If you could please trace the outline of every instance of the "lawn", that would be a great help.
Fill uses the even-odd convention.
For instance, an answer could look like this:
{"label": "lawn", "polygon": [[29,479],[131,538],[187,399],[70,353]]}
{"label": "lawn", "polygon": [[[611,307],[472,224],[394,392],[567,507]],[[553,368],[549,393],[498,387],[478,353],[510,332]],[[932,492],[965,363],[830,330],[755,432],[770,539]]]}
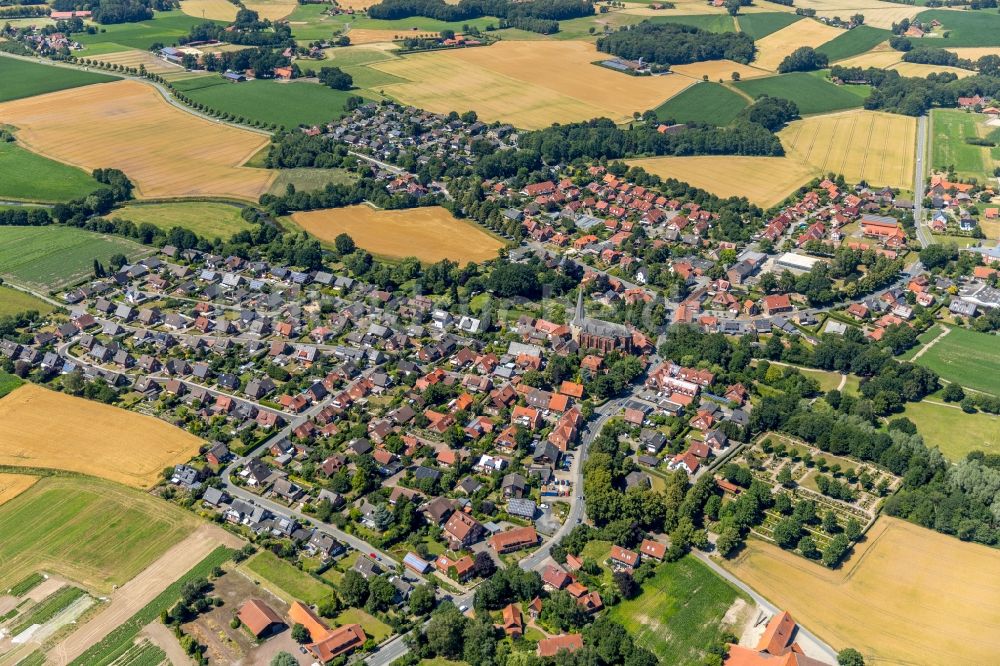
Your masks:
{"label": "lawn", "polygon": [[1000,16],[995,12],[971,11],[929,10],[916,15],[921,22],[940,21],[943,26],[937,30],[950,33],[947,39],[941,46],[954,47],[997,46],[997,36],[1000,32]]}
{"label": "lawn", "polygon": [[0,275],[15,281],[45,289],[56,289],[76,282],[91,274],[94,258],[106,264],[112,255],[123,253],[131,260],[150,252],[138,244],[120,237],[99,234],[70,227],[49,226],[45,227],[0,227]]}
{"label": "lawn", "polygon": [[29,489],[0,507],[0,589],[4,589],[31,573],[42,570],[62,575],[90,589],[105,593],[129,580],[195,528],[196,522],[192,515],[152,496],[94,478],[53,476],[41,479]]}
{"label": "lawn", "polygon": [[982,182],[986,181],[992,174],[994,164],[988,147],[977,146],[966,143],[966,137],[981,137],[990,129],[982,124],[986,119],[984,115],[953,109],[932,109],[931,114],[931,169],[942,170],[952,165],[960,178],[975,178]]}
{"label": "lawn", "polygon": [[30,311],[36,311],[43,315],[51,313],[54,309],[52,305],[38,298],[7,286],[0,285],[0,317]]}
{"label": "lawn", "polygon": [[292,185],[299,191],[312,191],[322,189],[329,183],[338,184],[345,184],[355,181],[357,176],[346,170],[335,168],[329,169],[307,168],[294,168],[276,170],[277,176],[269,190],[270,194],[282,195],[286,193],[288,185]]}
{"label": "lawn", "polygon": [[327,599],[332,591],[330,587],[268,551],[261,551],[245,563],[245,568],[278,588],[277,593],[290,600],[300,600],[311,605],[320,603]]}
{"label": "lawn", "polygon": [[[94,53],[107,52],[105,47],[99,46],[109,43],[126,47],[147,50],[155,43],[161,43],[165,45],[176,45],[179,38],[190,33],[192,27],[208,21],[204,19],[188,16],[178,11],[156,12],[153,19],[132,23],[121,23],[100,26],[97,34],[77,33],[73,37],[86,47],[96,46]],[[93,54],[88,47],[77,54],[84,58]]]}
{"label": "lawn", "polygon": [[741,15],[737,17],[740,31],[749,35],[752,39],[757,40],[788,26],[803,18],[793,13],[779,12],[762,13]]}
{"label": "lawn", "polygon": [[680,15],[676,16],[670,15],[649,17],[648,20],[652,23],[672,23],[692,26],[715,33],[732,32],[736,32],[736,28],[733,18],[727,14],[695,14],[693,15]]}
{"label": "lawn", "polygon": [[355,608],[349,608],[339,614],[334,622],[339,626],[353,623],[360,624],[366,635],[374,640],[376,644],[380,643],[393,633],[391,627],[361,609]]}
{"label": "lawn", "polygon": [[724,566],[776,606],[789,612],[795,619],[837,650],[850,646],[862,652],[866,663],[925,665],[994,663],[1000,648],[1000,551],[883,516],[879,518],[849,560],[836,571],[756,539],[749,539],[743,552],[734,560],[721,562]]}
{"label": "lawn", "polygon": [[722,126],[729,124],[739,115],[748,104],[745,98],[722,85],[712,82],[701,82],[685,90],[654,110],[660,120],[672,120],[679,123],[699,121]]}
{"label": "lawn", "polygon": [[817,51],[828,56],[830,62],[845,59],[869,51],[878,44],[888,39],[893,35],[890,31],[863,25],[848,31],[820,46]]}
{"label": "lawn", "polygon": [[46,65],[4,57],[0,59],[0,102],[24,98],[65,89],[118,80],[117,77],[101,74],[81,71],[73,68]]}
{"label": "lawn", "polygon": [[201,237],[211,240],[215,238],[229,239],[235,233],[254,228],[254,225],[244,220],[239,207],[222,203],[206,202],[177,202],[164,204],[133,204],[114,211],[107,217],[128,219],[136,224],[148,223],[165,230],[178,226],[186,228]]}
{"label": "lawn", "polygon": [[1,398],[22,385],[25,382],[15,375],[0,371],[0,398]]}
{"label": "lawn", "polygon": [[775,76],[737,82],[733,85],[754,98],[764,94],[790,100],[796,103],[802,115],[825,113],[862,106],[871,89],[864,85],[850,85],[836,86],[825,79],[825,72],[815,72],[809,73],[797,72]]}
{"label": "lawn", "polygon": [[1000,395],[1000,340],[999,336],[954,327],[948,334],[940,339],[914,362],[933,370],[946,380],[958,383],[962,386],[990,393],[994,395]]}
{"label": "lawn", "polygon": [[[84,197],[100,187],[91,175],[79,168],[58,162],[21,147],[15,142],[1,142],[0,147],[0,173],[5,174],[0,180],[0,197],[18,200],[53,202],[64,202],[72,199]],[[0,59],[1,66],[5,59]]]}
{"label": "lawn", "polygon": [[728,627],[723,626],[723,618],[738,598],[747,603],[750,599],[719,577],[692,555],[678,561],[660,565],[655,576],[643,583],[643,593],[635,599],[623,602],[609,610],[609,617],[623,624],[639,645],[652,651],[663,664],[700,663],[707,648],[715,642]]}
{"label": "lawn", "polygon": [[957,405],[925,400],[918,403],[907,403],[902,415],[913,421],[928,446],[937,446],[946,457],[956,462],[962,459],[972,450],[979,450],[994,454],[1000,453],[1000,416],[984,413],[966,414]]}
{"label": "lawn", "polygon": [[214,76],[175,82],[175,87],[193,100],[211,108],[251,120],[281,125],[290,128],[329,122],[344,116],[347,98],[358,95],[359,90],[339,91],[317,83],[305,82],[280,82],[272,80],[257,80],[240,83],[233,83]]}

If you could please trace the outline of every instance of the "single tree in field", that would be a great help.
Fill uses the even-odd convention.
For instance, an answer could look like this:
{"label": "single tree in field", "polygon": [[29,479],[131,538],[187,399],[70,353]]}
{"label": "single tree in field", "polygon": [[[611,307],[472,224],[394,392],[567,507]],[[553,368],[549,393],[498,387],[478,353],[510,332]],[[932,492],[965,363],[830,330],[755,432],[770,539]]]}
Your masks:
{"label": "single tree in field", "polygon": [[837,658],[838,666],[864,666],[864,659],[860,652],[852,648],[845,648],[839,652]]}

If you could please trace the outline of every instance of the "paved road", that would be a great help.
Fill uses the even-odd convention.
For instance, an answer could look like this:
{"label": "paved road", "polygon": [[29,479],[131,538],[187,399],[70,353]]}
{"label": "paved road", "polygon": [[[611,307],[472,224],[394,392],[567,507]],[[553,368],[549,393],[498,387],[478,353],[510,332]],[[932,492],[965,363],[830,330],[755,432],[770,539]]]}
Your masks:
{"label": "paved road", "polygon": [[914,221],[917,237],[922,247],[926,247],[934,242],[925,225],[923,217],[923,201],[925,194],[925,179],[927,147],[928,117],[924,115],[917,118],[917,139],[914,181]]}

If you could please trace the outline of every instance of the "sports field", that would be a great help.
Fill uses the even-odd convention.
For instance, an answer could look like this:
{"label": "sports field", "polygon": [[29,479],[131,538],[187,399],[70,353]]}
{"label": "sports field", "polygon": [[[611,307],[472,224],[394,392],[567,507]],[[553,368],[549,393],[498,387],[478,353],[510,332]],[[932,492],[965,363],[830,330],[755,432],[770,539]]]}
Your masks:
{"label": "sports field", "polygon": [[279,558],[270,551],[261,551],[248,560],[243,566],[252,575],[262,578],[276,588],[272,591],[278,596],[288,601],[299,600],[309,604],[319,604],[328,598],[333,592],[333,588],[292,565],[286,561]]}
{"label": "sports field", "polygon": [[693,156],[689,157],[659,157],[628,160],[629,166],[638,166],[663,178],[675,178],[723,197],[733,196],[744,197],[761,207],[768,208],[779,203],[796,189],[820,173],[817,169],[799,160],[783,157],[711,156]]}
{"label": "sports field", "polygon": [[103,478],[137,488],[148,488],[156,483],[165,467],[184,462],[197,454],[201,441],[195,436],[155,418],[138,414],[111,406],[53,391],[31,384],[25,384],[0,400],[0,465],[66,470]]}
{"label": "sports field", "polygon": [[0,473],[0,505],[1,505],[13,499],[28,489],[37,482],[39,477],[24,474],[8,473]]}
{"label": "sports field", "polygon": [[955,109],[933,109],[930,114],[931,160],[931,169],[942,170],[952,165],[960,178],[975,178],[983,182],[992,175],[995,164],[989,147],[970,145],[964,140],[968,137],[983,137],[993,129],[985,125],[986,116]]}
{"label": "sports field", "polygon": [[[73,68],[45,65],[2,56],[0,60],[0,102],[4,102],[97,83],[117,81],[117,77],[101,74],[81,71]],[[5,117],[4,123],[11,123]]]}
{"label": "sports field", "polygon": [[[233,84],[217,75],[175,82],[175,87],[196,102],[200,102],[211,108],[251,120],[282,125],[288,128],[330,122],[344,116],[346,102],[350,97],[358,95],[359,91],[339,91],[320,84],[307,81],[283,82],[272,80],[256,80]],[[275,100],[281,100],[281,104],[274,104]]]}
{"label": "sports field", "polygon": [[867,663],[927,665],[991,663],[1000,651],[1000,551],[928,530],[894,518],[880,517],[866,539],[842,568],[832,571],[771,544],[752,539],[747,542],[745,551],[736,559],[722,564],[778,607],[789,611],[797,620],[835,648],[854,647],[863,654]]}
{"label": "sports field", "polygon": [[941,337],[914,362],[936,372],[943,378],[969,388],[975,389],[1000,396],[1000,337],[993,335],[960,328],[952,328],[946,336]]}
{"label": "sports field", "polygon": [[662,664],[700,664],[706,648],[727,629],[722,619],[738,599],[747,604],[746,612],[750,612],[749,598],[713,572],[692,555],[675,562],[658,565],[656,574],[642,584],[643,592],[636,599],[622,602],[609,611],[609,617],[625,627],[640,646],[652,651]]}
{"label": "sports field", "polygon": [[1000,16],[997,12],[981,11],[958,11],[938,9],[932,9],[916,15],[919,20],[929,22],[937,19],[941,24],[940,32],[948,32],[947,45],[951,47],[997,47],[997,36],[1000,32]]}
{"label": "sports field", "polygon": [[0,172],[3,176],[0,180],[0,198],[23,200],[53,202],[62,202],[86,196],[101,186],[85,171],[36,154],[20,146],[15,142],[0,142]]}
{"label": "sports field", "polygon": [[402,210],[378,210],[366,205],[359,205],[342,208],[319,210],[293,213],[292,221],[324,242],[332,242],[341,233],[348,233],[359,246],[376,255],[394,258],[415,257],[424,262],[432,263],[446,258],[464,264],[470,261],[482,261],[496,257],[497,252],[504,243],[471,222],[456,219],[443,207],[425,207]]}
{"label": "sports field", "polygon": [[758,67],[767,70],[776,71],[782,60],[798,48],[805,46],[818,47],[841,35],[844,31],[810,19],[806,19],[791,24],[756,41],[758,52],[753,64]]}
{"label": "sports field", "polygon": [[36,311],[43,315],[51,313],[55,308],[47,302],[26,293],[7,286],[0,285],[0,317],[30,311]]}
{"label": "sports field", "polygon": [[385,93],[403,102],[438,112],[475,110],[483,121],[506,121],[523,128],[536,129],[558,122],[578,121],[604,116],[620,121],[630,119],[633,112],[652,109],[693,83],[690,78],[679,76],[633,77],[591,64],[602,57],[590,43],[565,41],[537,42],[503,41],[491,46],[413,55],[394,60],[374,63],[369,66],[411,82],[381,86]]}
{"label": "sports field", "polygon": [[710,123],[722,126],[731,123],[748,105],[746,98],[722,85],[710,82],[700,82],[685,90],[654,110],[660,120],[671,120],[678,123],[684,123],[693,121]]}
{"label": "sports field", "polygon": [[1000,453],[1000,416],[980,412],[973,414],[965,414],[957,404],[946,404],[936,400],[931,401],[925,400],[918,403],[907,403],[900,416],[904,416],[914,422],[928,446],[937,446],[946,457],[953,461],[961,461],[970,451],[979,450],[994,454]]}
{"label": "sports field", "polygon": [[188,229],[199,236],[210,240],[216,238],[229,239],[234,233],[255,228],[241,217],[241,208],[227,204],[208,202],[178,202],[159,204],[132,204],[116,210],[107,217],[128,219],[137,224],[148,223],[165,230],[178,226]]}
{"label": "sports field", "polygon": [[197,526],[196,518],[186,512],[152,496],[97,479],[52,476],[40,479],[31,487],[0,507],[0,588],[5,589],[31,572],[45,571],[62,575],[96,592],[105,593],[129,580]]}
{"label": "sports field", "polygon": [[802,115],[820,114],[860,107],[872,89],[866,85],[847,85],[837,86],[827,80],[824,72],[797,72],[738,82],[733,85],[754,99],[764,94],[794,101]]}
{"label": "sports field", "polygon": [[106,264],[113,255],[121,253],[132,259],[147,255],[152,251],[122,237],[103,235],[70,227],[47,226],[43,227],[0,227],[0,276],[43,290],[50,290],[74,283],[91,274],[94,258]]}
{"label": "sports field", "polygon": [[238,167],[269,141],[266,136],[203,119],[168,104],[154,87],[137,81],[120,81],[0,104],[0,117],[19,128],[18,139],[29,149],[57,160],[90,170],[100,167],[114,167],[122,170],[136,183],[137,195],[144,197],[225,196],[255,201],[269,186],[274,174]]}
{"label": "sports field", "polygon": [[789,157],[804,160],[820,171],[842,174],[850,183],[865,180],[870,184],[905,188],[913,185],[916,121],[911,117],[879,112],[858,110],[842,113],[811,117],[790,123],[779,135]]}
{"label": "sports field", "polygon": [[818,51],[827,55],[830,61],[833,62],[866,52],[889,39],[893,34],[889,31],[865,25],[862,25],[843,33],[819,47]]}

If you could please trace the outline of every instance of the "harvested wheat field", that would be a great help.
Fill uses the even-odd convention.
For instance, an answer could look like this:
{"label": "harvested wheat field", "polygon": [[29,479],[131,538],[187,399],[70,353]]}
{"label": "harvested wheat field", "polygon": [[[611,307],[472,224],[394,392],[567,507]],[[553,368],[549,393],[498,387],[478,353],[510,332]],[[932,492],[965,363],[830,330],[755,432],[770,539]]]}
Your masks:
{"label": "harvested wheat field", "polygon": [[0,122],[17,126],[19,142],[29,149],[50,158],[89,170],[101,167],[114,167],[123,170],[136,184],[137,194],[143,198],[204,196],[223,196],[256,201],[269,187],[275,175],[267,170],[238,167],[269,142],[267,136],[206,120],[170,105],[153,86],[135,81],[121,81],[61,91],[0,104]]}
{"label": "harvested wheat field", "polygon": [[[703,0],[672,0],[673,8],[669,9],[652,9],[648,3],[630,2],[625,2],[623,9],[610,12],[629,15],[654,17],[702,15],[727,15],[725,7],[716,7]],[[758,3],[747,6],[741,6],[739,11],[741,15],[757,13],[794,12],[794,7],[768,3]]]}
{"label": "harvested wheat field", "polygon": [[371,67],[410,81],[379,87],[387,94],[403,102],[438,112],[475,110],[483,121],[502,120],[527,129],[547,128],[551,123],[578,121],[603,116],[620,122],[631,118],[633,112],[654,108],[693,83],[689,77],[674,76],[633,77],[591,64],[602,57],[591,43],[574,41],[502,41],[491,46],[413,55],[391,61],[372,63]]}
{"label": "harvested wheat field", "polygon": [[274,21],[286,18],[296,8],[298,4],[296,0],[246,0],[243,4],[249,9],[258,12],[260,19],[264,19]]}
{"label": "harvested wheat field", "polygon": [[37,476],[9,473],[0,473],[0,505],[1,505],[17,496],[35,484],[38,480]]}
{"label": "harvested wheat field", "polygon": [[180,4],[181,11],[186,14],[201,19],[216,20],[229,22],[233,21],[239,8],[234,4],[228,0],[183,0]]}
{"label": "harvested wheat field", "polygon": [[756,58],[753,62],[754,66],[767,70],[776,71],[783,59],[797,49],[804,46],[818,47],[845,32],[811,19],[805,19],[796,22],[761,39],[756,41],[758,52]]}
{"label": "harvested wheat field", "polygon": [[88,400],[77,398],[26,383],[0,401],[0,465],[62,469],[104,478],[137,488],[148,488],[155,483],[164,467],[186,461],[197,454],[201,441],[197,437],[157,419]]}
{"label": "harvested wheat field", "polygon": [[966,69],[948,66],[902,62],[888,68],[899,72],[901,76],[925,78],[929,75],[935,73],[950,73],[954,74],[959,78],[963,78],[975,75],[976,72]]}
{"label": "harvested wheat field", "polygon": [[365,11],[370,7],[378,2],[378,0],[338,0],[337,6],[345,10]]}
{"label": "harvested wheat field", "polygon": [[761,207],[768,208],[779,203],[796,189],[819,174],[817,169],[800,161],[784,157],[704,156],[687,157],[659,157],[628,160],[629,166],[638,166],[663,178],[675,178],[723,197],[733,196],[744,197]]}
{"label": "harvested wheat field", "polygon": [[471,222],[456,219],[443,207],[426,207],[403,210],[378,210],[366,205],[293,213],[292,221],[322,241],[331,242],[342,232],[352,236],[357,245],[377,255],[395,258],[414,256],[427,263],[436,262],[446,258],[464,264],[471,261],[482,261],[495,258],[503,243]]}
{"label": "harvested wheat field", "polygon": [[845,112],[811,117],[791,123],[778,134],[789,158],[804,160],[824,173],[830,172],[842,174],[850,183],[865,180],[872,185],[907,188],[912,186],[914,172],[916,120],[907,116],[864,110],[854,110]]}
{"label": "harvested wheat field", "polygon": [[1000,56],[1000,47],[962,47],[960,48],[947,48],[946,50],[956,54],[961,58],[969,59],[974,61],[986,55],[996,55]]}
{"label": "harvested wheat field", "polygon": [[376,29],[350,29],[347,34],[351,41],[351,45],[380,44],[387,44],[399,39],[410,37],[421,37],[434,38],[438,37],[438,33],[431,31],[408,31],[404,29],[398,30]]}
{"label": "harvested wheat field", "polygon": [[859,67],[865,69],[872,67],[883,69],[888,68],[902,61],[902,53],[893,49],[886,44],[881,44],[874,49],[868,52],[838,61],[836,64],[846,67]]}
{"label": "harvested wheat field", "polygon": [[790,612],[794,618],[837,649],[851,646],[863,652],[866,663],[925,665],[994,663],[1000,651],[1000,551],[928,530],[894,518],[880,517],[865,540],[840,570],[832,571],[771,544],[752,539],[741,556],[723,565],[775,605]]}
{"label": "harvested wheat field", "polygon": [[712,60],[687,64],[671,66],[671,70],[675,73],[701,80],[707,75],[709,81],[731,81],[733,72],[738,72],[742,80],[764,76],[771,76],[772,72],[768,71],[729,60]]}
{"label": "harvested wheat field", "polygon": [[159,74],[169,74],[186,72],[183,67],[168,62],[147,51],[136,49],[128,49],[128,50],[98,55],[90,59],[101,62],[137,68],[143,65],[148,72]]}
{"label": "harvested wheat field", "polygon": [[904,18],[911,19],[925,9],[917,4],[912,5],[898,4],[876,0],[797,0],[794,6],[809,9],[816,9],[817,16],[829,18],[839,16],[844,19],[859,12],[865,16],[865,25],[878,28],[889,29],[893,23],[898,23]]}

